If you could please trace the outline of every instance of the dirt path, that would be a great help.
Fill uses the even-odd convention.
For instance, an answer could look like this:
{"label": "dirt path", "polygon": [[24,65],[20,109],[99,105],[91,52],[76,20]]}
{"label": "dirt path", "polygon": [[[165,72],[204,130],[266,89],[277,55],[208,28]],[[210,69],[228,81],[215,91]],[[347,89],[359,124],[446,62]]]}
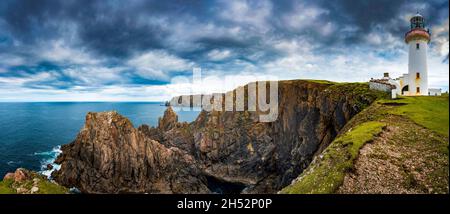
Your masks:
{"label": "dirt path", "polygon": [[390,115],[382,121],[387,123],[387,128],[377,137],[371,143],[367,143],[361,150],[358,158],[355,163],[353,171],[347,173],[341,186],[336,193],[397,193],[401,194],[408,193],[449,193],[449,169],[448,146],[448,139],[434,132],[420,126],[408,119],[400,116]]}

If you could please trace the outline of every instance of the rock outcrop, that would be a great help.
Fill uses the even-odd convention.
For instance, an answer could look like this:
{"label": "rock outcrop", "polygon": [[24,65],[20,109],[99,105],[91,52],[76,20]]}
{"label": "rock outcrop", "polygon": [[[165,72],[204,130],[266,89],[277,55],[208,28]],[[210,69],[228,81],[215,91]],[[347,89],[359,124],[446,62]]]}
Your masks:
{"label": "rock outcrop", "polygon": [[4,176],[3,180],[6,180],[11,179],[15,181],[13,182],[21,182],[26,180],[30,178],[30,176],[31,172],[27,170],[22,168],[18,168],[14,173],[12,172],[8,173]]}
{"label": "rock outcrop", "polygon": [[247,193],[273,193],[287,185],[305,169],[311,161],[315,153],[325,148],[335,137],[348,120],[376,99],[376,95],[367,90],[367,85],[359,84],[321,84],[305,81],[282,81],[279,85],[279,94],[278,119],[270,123],[262,123],[258,121],[259,112],[246,111],[242,112],[202,112],[193,124],[192,132],[195,144],[195,156],[205,165],[205,172],[209,175],[229,182],[245,184]]}
{"label": "rock outcrop", "polygon": [[173,109],[169,107],[164,113],[164,116],[158,120],[158,126],[162,131],[166,131],[170,130],[176,126],[178,122],[178,118],[177,114],[173,111]]}
{"label": "rock outcrop", "polygon": [[[67,186],[77,187],[80,191],[90,193],[125,193],[129,192],[138,193],[201,193],[208,192],[205,178],[199,177],[200,171],[195,159],[183,150],[175,147],[167,147],[160,143],[147,137],[141,132],[133,127],[132,123],[127,118],[123,117],[116,112],[105,112],[101,113],[87,113],[85,125],[78,135],[75,141],[62,147],[63,153],[55,162],[61,164],[61,170],[55,172],[52,176],[59,182]],[[165,129],[169,123],[161,122]]]}
{"label": "rock outcrop", "polygon": [[259,122],[258,116],[265,113],[258,111],[202,111],[193,123],[179,123],[175,112],[169,107],[160,120],[157,128],[144,125],[136,129],[129,120],[114,112],[88,113],[85,124],[74,142],[62,147],[63,154],[56,160],[62,168],[52,175],[58,182],[70,187],[76,187],[83,192],[92,193],[148,192],[153,193],[192,193],[225,192],[231,188],[234,192],[257,193],[274,193],[290,183],[295,178],[308,166],[315,154],[324,149],[335,137],[348,120],[376,99],[376,92],[370,91],[367,84],[343,84],[323,83],[299,81],[279,81],[279,96],[278,117],[276,121],[267,123]]}

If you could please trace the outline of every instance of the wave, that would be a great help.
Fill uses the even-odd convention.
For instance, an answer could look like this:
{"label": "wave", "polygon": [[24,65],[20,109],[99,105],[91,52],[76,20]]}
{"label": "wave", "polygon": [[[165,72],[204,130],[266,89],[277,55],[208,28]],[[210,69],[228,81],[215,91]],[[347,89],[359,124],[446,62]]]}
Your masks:
{"label": "wave", "polygon": [[[41,163],[41,171],[38,172],[46,176],[50,179],[51,178],[51,174],[54,170],[58,170],[60,169],[60,165],[55,163],[54,162],[58,156],[62,153],[61,146],[55,146],[57,147],[53,147],[51,151],[39,152],[35,152],[34,155],[40,156],[44,156],[40,163]],[[52,165],[52,169],[48,169],[47,165],[50,165],[48,164]]]}
{"label": "wave", "polygon": [[8,160],[7,165],[12,166],[17,166],[17,165],[22,163],[22,161],[9,161]]}

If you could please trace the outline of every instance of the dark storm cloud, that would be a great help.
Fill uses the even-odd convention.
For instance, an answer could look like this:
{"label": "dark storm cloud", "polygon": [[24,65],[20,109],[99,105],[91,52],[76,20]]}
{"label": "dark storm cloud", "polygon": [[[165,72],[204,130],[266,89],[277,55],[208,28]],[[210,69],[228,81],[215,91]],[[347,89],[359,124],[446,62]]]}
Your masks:
{"label": "dark storm cloud", "polygon": [[341,0],[339,1],[321,1],[321,5],[331,11],[330,18],[338,19],[336,20],[342,24],[351,23],[357,26],[364,31],[370,31],[374,24],[381,24],[389,22],[393,18],[398,15],[402,7],[406,0],[379,0],[375,1],[371,0],[362,0],[358,1],[350,0]]}
{"label": "dark storm cloud", "polygon": [[[81,44],[89,47],[98,53],[113,56],[124,57],[136,51],[167,48],[166,39],[170,33],[170,25],[175,22],[183,22],[184,16],[191,16],[201,23],[211,23],[219,25],[228,24],[219,19],[215,13],[221,10],[213,1],[102,1],[79,0],[75,1],[29,0],[6,0],[1,3],[1,17],[7,24],[8,30],[15,38],[22,42],[29,42],[53,39],[65,33],[67,25],[74,24]],[[429,24],[435,24],[444,17],[448,17],[448,1],[426,1],[428,2],[398,0],[394,1],[388,0],[351,0],[306,2],[308,6],[316,4],[330,12],[320,17],[326,21],[332,21],[338,28],[345,25],[351,25],[358,28],[357,32],[346,37],[334,34],[327,36],[319,36],[310,31],[292,32],[287,29],[283,29],[283,21],[276,24],[272,22],[291,10],[298,1],[272,1],[273,16],[268,28],[278,30],[278,34],[288,38],[297,36],[302,33],[309,35],[319,43],[327,44],[332,41],[357,42],[376,25],[386,25],[386,30],[398,35],[408,28],[407,24],[400,26],[392,26],[388,24],[400,14],[406,10],[419,10],[427,16]],[[204,37],[193,41],[202,44],[202,48],[239,48],[257,45],[253,40],[242,41],[238,38],[220,37],[212,38]],[[258,35],[259,31],[248,30],[250,34]],[[162,23],[152,22],[152,19],[162,19]],[[425,7],[419,6],[426,3]]]}
{"label": "dark storm cloud", "polygon": [[415,0],[379,0],[375,1],[371,0],[361,0],[357,1],[351,0],[341,0],[339,1],[321,1],[320,3],[323,7],[328,8],[331,12],[329,17],[335,19],[342,24],[349,24],[357,26],[362,32],[358,34],[360,36],[372,30],[377,25],[385,26],[385,30],[396,35],[404,33],[410,27],[405,23],[400,23],[400,25],[391,25],[390,22],[398,18],[399,14],[407,13],[412,14],[416,12],[419,12],[425,16],[429,25],[439,24],[443,19],[448,17],[448,1],[440,0],[423,1]]}
{"label": "dark storm cloud", "polygon": [[[28,1],[8,1],[2,4],[2,17],[14,38],[24,43],[33,43],[57,38],[62,36],[73,26],[80,40],[78,45],[84,45],[90,47],[96,52],[110,56],[123,56],[129,54],[130,51],[149,48],[161,48],[161,39],[164,35],[164,32],[156,26],[141,24],[137,23],[137,16],[140,9],[133,6],[124,1],[118,3],[102,1],[51,1],[53,0],[39,1],[30,0]],[[149,13],[155,10],[148,10]]]}
{"label": "dark storm cloud", "polygon": [[[232,69],[236,61],[242,61],[255,65],[284,57],[285,53],[273,47],[273,44],[302,38],[314,47],[313,51],[318,54],[326,54],[350,44],[354,46],[363,46],[368,34],[376,29],[392,35],[397,41],[401,41],[404,34],[408,29],[408,23],[401,19],[402,14],[413,14],[417,10],[423,13],[430,25],[438,25],[448,18],[448,1],[444,0],[418,1],[394,0],[329,0],[309,1],[273,0],[266,4],[262,1],[246,1],[249,8],[237,8],[237,12],[228,10],[232,1],[208,1],[186,0],[165,1],[155,0],[108,1],[74,0],[59,1],[51,0],[2,0],[0,4],[0,52],[24,58],[23,65],[10,65],[0,60],[0,76],[32,74],[51,70],[60,74],[54,75],[55,84],[47,81],[41,83],[51,87],[60,88],[76,85],[89,84],[66,74],[63,70],[71,67],[71,63],[52,62],[47,59],[40,59],[39,50],[57,40],[62,40],[70,49],[81,50],[90,58],[103,60],[96,66],[127,66],[126,62],[137,55],[155,50],[163,50],[172,55],[208,67],[226,65]],[[127,68],[124,77],[126,83],[147,84],[163,84],[167,80],[153,79],[136,75]],[[210,52],[215,50],[228,50],[230,55],[217,60],[211,60]],[[300,19],[301,23],[295,23],[295,15],[317,16]],[[265,5],[269,13],[266,17],[258,15],[264,14]],[[251,13],[242,19],[240,12]],[[39,87],[39,82],[34,82],[31,87]],[[116,82],[108,80],[101,83],[108,84]],[[315,8],[318,13],[310,13]],[[1,69],[9,71],[1,73]],[[29,61],[35,61],[32,66]]]}

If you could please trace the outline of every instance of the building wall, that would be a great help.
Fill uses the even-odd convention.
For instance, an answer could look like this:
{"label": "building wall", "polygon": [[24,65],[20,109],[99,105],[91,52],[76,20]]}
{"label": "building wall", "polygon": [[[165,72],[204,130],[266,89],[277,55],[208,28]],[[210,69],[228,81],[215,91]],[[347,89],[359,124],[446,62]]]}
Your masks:
{"label": "building wall", "polygon": [[369,88],[373,90],[383,91],[391,94],[391,98],[394,99],[395,99],[397,94],[395,89],[392,89],[392,85],[385,84],[381,83],[373,82],[369,82]]}
{"label": "building wall", "polygon": [[441,96],[441,89],[429,89],[429,95],[432,96]]}
{"label": "building wall", "polygon": [[[427,53],[428,45],[427,41],[423,40],[413,40],[409,42],[409,51],[408,74],[408,78],[409,92],[404,94],[409,96],[420,95],[428,95],[428,82],[427,59]],[[420,78],[416,78],[416,73],[420,73]],[[417,92],[417,87],[421,88],[418,94]],[[417,49],[417,44],[419,44],[419,49]]]}

